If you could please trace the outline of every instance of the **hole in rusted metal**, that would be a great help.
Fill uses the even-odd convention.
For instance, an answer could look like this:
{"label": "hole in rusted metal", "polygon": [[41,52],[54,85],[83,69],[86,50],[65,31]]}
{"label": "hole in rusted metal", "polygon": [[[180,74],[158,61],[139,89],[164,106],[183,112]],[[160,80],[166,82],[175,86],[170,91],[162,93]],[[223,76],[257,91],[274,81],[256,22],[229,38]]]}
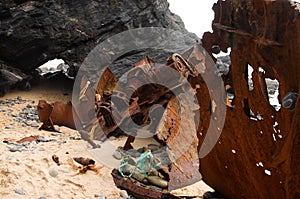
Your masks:
{"label": "hole in rusted metal", "polygon": [[255,166],[260,167],[264,167],[263,163],[261,162],[259,162],[255,164],[257,165]]}
{"label": "hole in rusted metal", "polygon": [[245,75],[245,79],[246,79],[249,91],[253,91],[254,87],[253,84],[252,76],[253,70],[254,70],[252,66],[248,64],[247,68],[246,66]]}
{"label": "hole in rusted metal", "polygon": [[270,170],[265,169],[264,171],[266,175],[267,175],[271,176],[272,174]]}
{"label": "hole in rusted metal", "polygon": [[274,107],[276,111],[279,111],[281,107],[281,103],[280,105],[278,98],[279,94],[279,81],[277,79],[265,78],[266,86],[267,86],[268,96],[269,101],[270,105]]}

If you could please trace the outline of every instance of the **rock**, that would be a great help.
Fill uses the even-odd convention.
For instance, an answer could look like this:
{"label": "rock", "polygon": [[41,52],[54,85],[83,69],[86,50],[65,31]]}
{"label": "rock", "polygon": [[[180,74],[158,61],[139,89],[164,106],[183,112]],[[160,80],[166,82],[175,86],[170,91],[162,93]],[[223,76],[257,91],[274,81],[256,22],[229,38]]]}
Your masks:
{"label": "rock", "polygon": [[53,177],[57,177],[58,173],[58,171],[54,169],[50,169],[49,171],[49,175]]}
{"label": "rock", "polygon": [[117,150],[116,150],[113,155],[114,158],[118,160],[121,160],[122,158],[122,154]]}
{"label": "rock", "polygon": [[36,128],[40,126],[36,123],[36,122],[32,122],[30,125],[30,126]]}
{"label": "rock", "polygon": [[[0,60],[3,60],[13,67],[18,68],[27,73],[29,73],[47,61],[56,57],[64,59],[67,64],[70,65],[69,74],[76,71],[88,53],[98,44],[109,37],[116,34],[129,29],[144,27],[163,27],[169,29],[177,30],[183,32],[195,44],[197,38],[195,34],[187,32],[181,19],[176,15],[170,12],[168,2],[164,0],[146,0],[96,1],[65,1],[61,2],[50,0],[46,2],[25,0],[19,1],[3,0],[0,5],[1,12],[5,12],[5,17],[0,17]],[[191,46],[191,43],[181,43],[178,47],[183,48]],[[125,58],[123,62],[128,66],[129,62],[136,62]],[[143,55],[147,55],[144,51]],[[178,41],[183,41],[179,38]]]}
{"label": "rock", "polygon": [[45,148],[41,147],[40,148],[39,146],[38,151],[45,151]]}
{"label": "rock", "polygon": [[142,154],[143,153],[145,152],[146,148],[144,147],[140,148],[137,150],[137,151]]}
{"label": "rock", "polygon": [[231,63],[231,60],[229,55],[225,56],[221,56],[217,58],[216,65],[216,73],[218,73],[220,75],[227,75],[229,71]]}
{"label": "rock", "polygon": [[59,133],[60,129],[58,125],[54,125],[55,132],[56,131],[58,131]]}
{"label": "rock", "polygon": [[18,145],[14,146],[10,148],[9,149],[10,152],[18,152],[16,151],[21,152],[22,152],[22,146],[21,146]]}
{"label": "rock", "polygon": [[291,110],[289,111],[293,111],[295,108],[298,96],[298,93],[292,92],[288,92],[284,97],[282,101],[282,106],[286,109]]}
{"label": "rock", "polygon": [[39,197],[39,199],[48,199],[46,197],[42,196],[43,197]]}
{"label": "rock", "polygon": [[30,147],[28,146],[32,143],[28,141],[24,141],[26,142],[22,142],[22,146],[26,147]]}
{"label": "rock", "polygon": [[49,139],[47,139],[43,137],[38,137],[36,140],[36,142],[49,142]]}
{"label": "rock", "polygon": [[95,194],[94,197],[97,198],[102,199],[106,199],[106,196],[104,195]]}
{"label": "rock", "polygon": [[17,188],[16,190],[15,188],[15,193],[19,194],[20,195],[25,195],[25,192],[23,188]]}
{"label": "rock", "polygon": [[156,151],[160,149],[160,146],[155,144],[148,144],[148,148],[153,152],[154,151]]}
{"label": "rock", "polygon": [[6,126],[5,129],[13,129],[14,127],[10,125],[11,126]]}
{"label": "rock", "polygon": [[57,143],[62,144],[64,144],[68,141],[64,140],[58,140]]}
{"label": "rock", "polygon": [[128,149],[130,150],[126,151],[126,154],[130,155],[132,157],[136,158],[140,157],[141,153],[137,152],[139,151],[132,149]]}
{"label": "rock", "polygon": [[129,198],[129,196],[126,190],[122,190],[120,193],[120,197],[125,198]]}

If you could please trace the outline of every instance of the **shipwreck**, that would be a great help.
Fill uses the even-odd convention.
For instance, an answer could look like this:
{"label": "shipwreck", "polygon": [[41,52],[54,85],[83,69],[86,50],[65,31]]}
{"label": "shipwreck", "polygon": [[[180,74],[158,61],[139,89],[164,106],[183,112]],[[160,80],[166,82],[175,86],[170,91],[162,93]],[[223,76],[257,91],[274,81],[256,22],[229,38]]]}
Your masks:
{"label": "shipwreck", "polygon": [[[156,64],[156,60],[148,56],[138,62],[127,73],[126,85],[119,84],[118,79],[109,69],[105,70],[94,89],[89,79],[83,75],[80,84],[80,92],[72,102],[74,123],[78,125],[80,134],[96,149],[100,147],[96,141],[105,141],[109,135],[127,132],[128,138],[125,144],[120,149],[125,155],[119,166],[112,171],[115,184],[138,198],[179,198],[169,193],[173,190],[192,184],[202,179],[215,190],[227,198],[284,198],[289,199],[300,198],[300,133],[300,104],[299,100],[300,70],[299,63],[300,45],[300,23],[299,4],[288,1],[254,0],[219,0],[213,7],[215,18],[212,23],[213,33],[206,32],[201,42],[181,54],[175,53],[168,58],[163,65]],[[136,126],[146,127],[147,136],[155,139],[160,146],[154,150],[150,148],[140,151],[140,155],[134,158],[125,154],[133,148],[132,144],[136,138],[145,135]],[[230,63],[227,73],[221,73],[216,70],[216,60],[215,53],[219,50],[226,52],[230,49]],[[268,79],[278,82],[278,100],[279,106],[275,107],[270,103]],[[150,169],[145,169],[146,159],[150,165]],[[88,109],[90,102],[96,102]]]}

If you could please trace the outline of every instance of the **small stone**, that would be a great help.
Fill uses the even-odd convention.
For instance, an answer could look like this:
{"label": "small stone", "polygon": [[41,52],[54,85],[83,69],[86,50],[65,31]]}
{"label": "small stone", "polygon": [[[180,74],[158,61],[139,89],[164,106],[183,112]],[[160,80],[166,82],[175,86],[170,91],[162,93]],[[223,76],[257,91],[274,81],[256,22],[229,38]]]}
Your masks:
{"label": "small stone", "polygon": [[129,197],[127,191],[126,190],[122,190],[120,193],[120,197],[124,198],[128,198]]}
{"label": "small stone", "polygon": [[121,160],[122,159],[122,155],[119,151],[115,151],[113,155],[114,158],[118,160]]}
{"label": "small stone", "polygon": [[49,140],[45,138],[41,137],[39,137],[35,140],[38,142],[49,142]]}
{"label": "small stone", "polygon": [[55,132],[56,131],[60,131],[60,129],[58,125],[54,125]]}
{"label": "small stone", "polygon": [[32,105],[31,104],[27,104],[26,108],[27,107],[28,108],[32,108]]}
{"label": "small stone", "polygon": [[126,153],[127,154],[135,158],[136,158],[140,157],[141,153],[137,152],[139,151],[133,149],[129,149]]}
{"label": "small stone", "polygon": [[160,147],[158,145],[154,144],[148,144],[148,147],[152,152],[155,151],[159,150]]}
{"label": "small stone", "polygon": [[38,151],[45,151],[45,148],[41,147],[40,148],[39,146]]}
{"label": "small stone", "polygon": [[43,197],[39,197],[39,199],[48,199],[46,197],[42,196]]}
{"label": "small stone", "polygon": [[8,151],[13,152],[18,152],[16,151],[21,152],[22,152],[22,146],[15,146],[8,149],[10,150]]}
{"label": "small stone", "polygon": [[13,129],[13,127],[11,126],[6,126],[5,129]]}
{"label": "small stone", "polygon": [[144,147],[140,148],[137,150],[139,153],[144,153],[146,150],[146,148]]}
{"label": "small stone", "polygon": [[282,101],[282,105],[284,108],[289,110],[292,111],[294,110],[296,105],[298,95],[299,94],[294,92],[290,92],[286,94]]}
{"label": "small stone", "polygon": [[17,188],[16,190],[15,188],[15,193],[19,194],[20,195],[25,195],[25,192],[23,188]]}
{"label": "small stone", "polygon": [[27,141],[26,141],[21,144],[25,147],[28,147],[31,143]]}
{"label": "small stone", "polygon": [[54,169],[50,169],[49,171],[49,175],[53,177],[57,177],[58,173],[58,171]]}
{"label": "small stone", "polygon": [[97,194],[95,194],[94,197],[97,198],[102,199],[106,199],[106,196]]}
{"label": "small stone", "polygon": [[64,140],[58,140],[57,143],[62,144],[64,144],[68,141]]}
{"label": "small stone", "polygon": [[30,126],[36,128],[40,126],[35,122],[32,122]]}

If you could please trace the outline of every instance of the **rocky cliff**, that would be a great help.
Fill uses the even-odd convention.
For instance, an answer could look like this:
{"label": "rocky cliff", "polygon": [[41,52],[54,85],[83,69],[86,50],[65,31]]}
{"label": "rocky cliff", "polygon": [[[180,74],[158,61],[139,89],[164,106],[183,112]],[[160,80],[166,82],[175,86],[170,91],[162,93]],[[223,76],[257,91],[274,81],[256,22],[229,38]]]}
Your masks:
{"label": "rocky cliff", "polygon": [[72,67],[79,66],[92,48],[102,41],[111,36],[126,30],[141,27],[162,27],[182,31],[192,38],[196,38],[196,36],[187,32],[181,19],[169,11],[169,3],[165,0],[100,0],[60,0],[56,1],[52,0],[38,1],[14,0],[4,0],[0,2],[0,60],[4,61],[11,66],[18,68],[27,73],[49,60],[56,58],[61,58]]}

